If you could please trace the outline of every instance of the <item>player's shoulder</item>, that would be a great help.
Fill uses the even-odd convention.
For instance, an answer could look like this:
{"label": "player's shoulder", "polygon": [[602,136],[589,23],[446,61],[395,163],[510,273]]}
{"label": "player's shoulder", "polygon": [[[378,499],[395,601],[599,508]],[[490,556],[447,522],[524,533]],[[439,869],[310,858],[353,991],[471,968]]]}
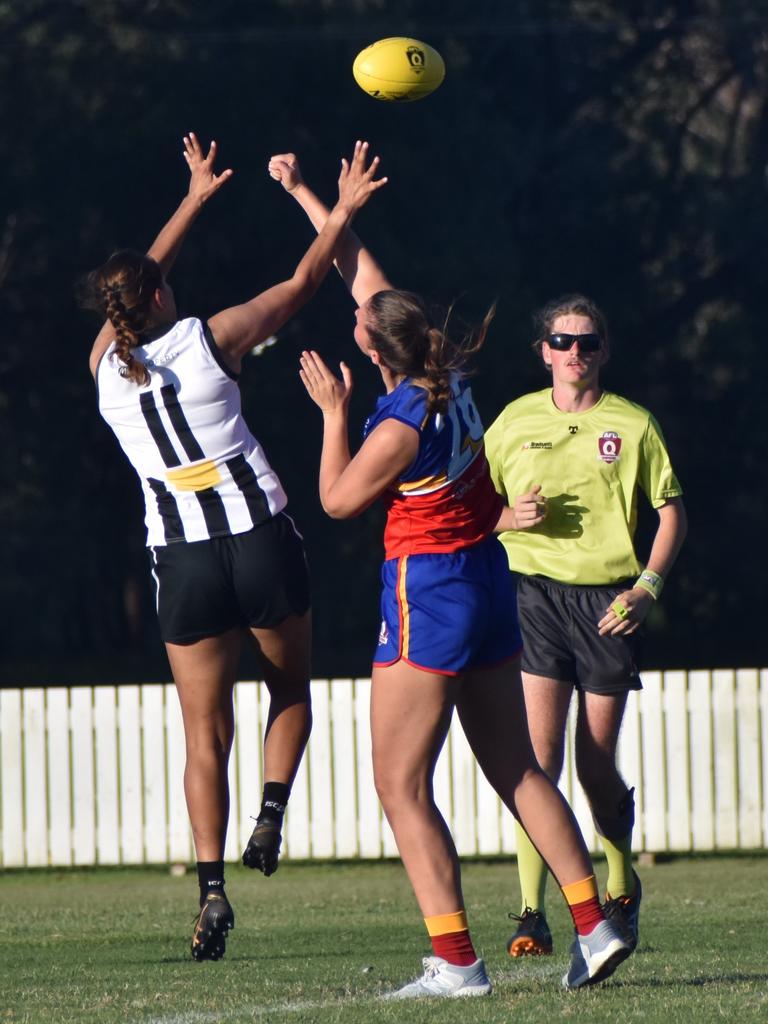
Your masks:
{"label": "player's shoulder", "polygon": [[180,332],[185,334],[190,333],[202,333],[204,326],[199,317],[187,317],[177,321],[177,328]]}
{"label": "player's shoulder", "polygon": [[164,333],[143,343],[137,350],[138,355],[145,363],[150,371],[171,365],[184,367],[189,354],[204,350],[203,339],[203,325],[199,319],[192,317],[175,321]]}
{"label": "player's shoulder", "polygon": [[387,415],[405,419],[409,421],[420,422],[424,419],[428,396],[426,389],[415,384],[408,380],[404,380],[391,392],[381,400],[381,408],[386,411]]}
{"label": "player's shoulder", "polygon": [[177,320],[168,326],[166,330],[150,340],[144,341],[139,347],[139,353],[150,358],[155,354],[170,349],[178,350],[179,346],[190,342],[194,343],[203,338],[203,324],[195,316]]}
{"label": "player's shoulder", "polygon": [[198,341],[203,338],[204,330],[204,326],[201,320],[196,317],[189,317],[177,320],[173,327],[168,333],[167,337],[169,341],[176,341],[189,339]]}
{"label": "player's shoulder", "polygon": [[417,386],[406,379],[390,392],[378,398],[374,409],[366,421],[362,434],[367,437],[372,430],[387,419],[395,419],[403,422],[419,431],[423,428],[426,418],[427,391]]}

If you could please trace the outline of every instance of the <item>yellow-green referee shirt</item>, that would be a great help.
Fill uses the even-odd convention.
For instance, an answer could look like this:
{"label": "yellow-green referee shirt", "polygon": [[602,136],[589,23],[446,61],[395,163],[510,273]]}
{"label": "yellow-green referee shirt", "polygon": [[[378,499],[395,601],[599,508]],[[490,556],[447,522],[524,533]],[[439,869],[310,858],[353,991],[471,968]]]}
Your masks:
{"label": "yellow-green referee shirt", "polygon": [[526,395],[508,405],[485,434],[485,448],[495,486],[509,503],[539,483],[549,503],[546,520],[532,529],[501,533],[511,570],[528,575],[541,575],[561,582],[585,585],[611,584],[637,575],[642,568],[635,554],[633,542],[637,516],[637,486],[642,489],[655,509],[683,493],[672,469],[659,426],[647,410],[612,393],[604,392],[594,407],[582,413],[564,413],[555,406],[551,388]]}

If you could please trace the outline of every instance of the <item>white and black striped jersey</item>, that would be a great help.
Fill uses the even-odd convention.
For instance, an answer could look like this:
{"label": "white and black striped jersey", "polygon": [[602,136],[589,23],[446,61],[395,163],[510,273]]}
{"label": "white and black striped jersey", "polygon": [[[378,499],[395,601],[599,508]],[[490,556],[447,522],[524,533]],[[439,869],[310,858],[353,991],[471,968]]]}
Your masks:
{"label": "white and black striped jersey", "polygon": [[142,387],[120,376],[120,363],[112,345],[101,360],[96,375],[99,409],[141,479],[146,507],[147,545],[153,546],[196,541],[245,532],[284,509],[286,496],[277,477],[243,419],[237,375],[225,365],[207,326],[195,317],[178,321],[166,334],[135,349],[136,355],[150,369],[150,384]]}

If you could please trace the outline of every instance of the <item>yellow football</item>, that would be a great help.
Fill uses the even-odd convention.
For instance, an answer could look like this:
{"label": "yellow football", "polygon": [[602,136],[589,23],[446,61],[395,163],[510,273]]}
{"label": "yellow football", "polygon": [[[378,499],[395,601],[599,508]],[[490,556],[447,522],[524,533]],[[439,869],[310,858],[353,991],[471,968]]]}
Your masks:
{"label": "yellow football", "polygon": [[353,75],[358,85],[367,93],[376,99],[390,101],[413,101],[429,95],[442,83],[445,75],[445,66],[442,58],[436,50],[421,41],[405,37],[391,37],[374,42],[358,54],[353,65]]}

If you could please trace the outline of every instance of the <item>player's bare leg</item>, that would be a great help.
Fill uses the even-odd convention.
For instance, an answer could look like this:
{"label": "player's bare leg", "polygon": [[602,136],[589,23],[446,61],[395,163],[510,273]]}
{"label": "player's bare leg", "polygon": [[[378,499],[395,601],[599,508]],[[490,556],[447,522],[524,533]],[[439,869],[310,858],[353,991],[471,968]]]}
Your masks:
{"label": "player's bare leg", "polygon": [[227,766],[234,734],[232,694],[242,646],[242,631],[231,630],[221,635],[201,640],[189,645],[167,643],[166,647],[181,706],[186,744],[186,761],[184,779],[185,793],[198,860],[217,860],[223,855],[229,808]]}
{"label": "player's bare leg", "polygon": [[400,661],[386,668],[374,667],[371,698],[371,724],[375,786],[423,915],[427,917],[463,910],[458,859],[450,832],[434,801],[432,775],[450,724],[458,683],[450,677],[427,673]]}
{"label": "player's bare leg", "polygon": [[291,615],[276,627],[268,629],[251,629],[252,636],[257,645],[259,661],[270,696],[270,704],[264,742],[264,790],[261,809],[254,829],[243,855],[243,863],[269,876],[277,869],[284,811],[311,729],[310,664],[311,629],[311,612],[301,616]]}
{"label": "player's bare leg", "polygon": [[259,647],[259,661],[270,696],[270,705],[264,741],[264,778],[291,784],[295,778],[311,729],[310,670],[311,648],[311,612],[301,616],[291,615],[276,627],[269,629],[253,629],[252,633]]}
{"label": "player's bare leg", "polygon": [[529,735],[518,660],[493,670],[468,672],[456,704],[467,738],[486,777],[505,803],[520,821],[560,885],[574,921],[575,937],[571,949],[571,963],[562,983],[569,989],[597,983],[610,976],[631,951],[630,945],[615,926],[605,918],[598,901],[596,884],[590,858],[572,811],[549,776],[538,766]]}
{"label": "player's bare leg", "polygon": [[[553,951],[552,937],[546,917],[545,898],[546,883],[549,872],[545,862],[521,825],[516,821],[517,863],[521,892],[521,910],[519,915],[509,915],[518,922],[516,930],[507,943],[507,949],[511,956],[546,955]],[[554,782],[558,781],[563,765],[565,728],[573,686],[547,677],[530,675],[523,671],[522,678],[531,741],[539,764]]]}
{"label": "player's bare leg", "polygon": [[567,717],[574,687],[572,683],[567,683],[547,677],[522,672],[521,676],[530,737],[538,763],[556,784],[563,769]]}
{"label": "player's bare leg", "polygon": [[457,707],[466,736],[484,774],[504,802],[519,820],[562,887],[592,874],[592,864],[572,811],[547,774],[542,771],[536,759],[529,735],[518,660],[493,669],[468,673],[461,687]]}
{"label": "player's bare leg", "polygon": [[627,691],[620,693],[607,695],[585,692],[580,695],[575,743],[576,763],[578,777],[593,810],[598,815],[610,814],[625,795],[628,787],[618,771],[616,761],[619,733],[626,705]]}
{"label": "player's bare leg", "polygon": [[180,700],[186,741],[185,793],[193,834],[200,887],[200,912],[195,924],[191,948],[195,960],[218,960],[224,953],[227,934],[234,926],[234,915],[225,894],[223,858],[229,811],[229,796],[227,766],[234,733],[232,694],[243,641],[241,630],[231,630],[223,634],[185,645],[167,643],[166,647]]}
{"label": "player's bare leg", "polygon": [[459,863],[453,839],[434,801],[433,776],[435,765],[449,728],[458,684],[456,679],[415,669],[401,660],[388,668],[374,667],[371,703],[371,723],[375,785],[426,924],[435,956],[424,958],[424,976],[391,993],[387,998],[408,999],[429,996],[482,996],[492,992],[483,961],[478,958],[470,937],[461,888]]}
{"label": "player's bare leg", "polygon": [[605,912],[617,925],[625,936],[636,946],[639,932],[639,913],[642,891],[640,880],[632,865],[632,831],[634,823],[634,804],[633,791],[629,790],[616,765],[618,739],[628,694],[624,692],[616,694],[598,694],[586,692],[580,695],[575,744],[577,773],[591,807],[596,827],[604,849],[608,866]]}

